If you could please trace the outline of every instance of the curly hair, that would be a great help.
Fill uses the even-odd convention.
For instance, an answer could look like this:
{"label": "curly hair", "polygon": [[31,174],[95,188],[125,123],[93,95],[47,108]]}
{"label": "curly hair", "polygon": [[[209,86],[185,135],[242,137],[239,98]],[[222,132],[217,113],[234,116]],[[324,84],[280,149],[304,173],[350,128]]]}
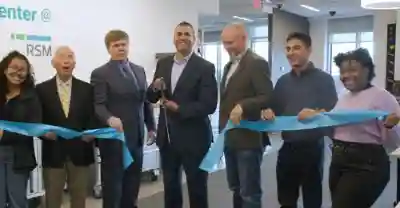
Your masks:
{"label": "curly hair", "polygon": [[6,78],[5,72],[8,68],[13,59],[19,59],[25,61],[28,67],[28,75],[25,81],[20,85],[23,90],[27,89],[34,88],[35,84],[35,81],[32,72],[32,67],[27,57],[21,53],[17,51],[12,51],[6,55],[0,62],[0,100],[2,104],[6,100],[6,95],[9,91],[7,84],[7,76]]}
{"label": "curly hair", "polygon": [[368,75],[368,81],[371,81],[375,76],[375,66],[374,64],[371,56],[367,49],[363,48],[358,48],[358,49],[344,53],[340,53],[336,56],[334,58],[334,62],[338,68],[341,68],[341,64],[344,62],[349,61],[355,61],[359,63],[360,63],[360,65],[369,70]]}

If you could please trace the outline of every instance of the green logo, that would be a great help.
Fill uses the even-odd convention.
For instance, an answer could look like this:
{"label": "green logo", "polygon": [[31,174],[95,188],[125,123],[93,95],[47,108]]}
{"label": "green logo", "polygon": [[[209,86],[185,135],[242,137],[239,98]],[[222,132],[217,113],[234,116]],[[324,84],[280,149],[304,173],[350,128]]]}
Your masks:
{"label": "green logo", "polygon": [[52,40],[51,36],[41,35],[30,34],[16,33],[12,33],[11,35],[11,39],[15,41],[22,41],[26,42],[26,55],[29,56],[41,57],[48,56],[52,56],[52,52],[51,41]]}

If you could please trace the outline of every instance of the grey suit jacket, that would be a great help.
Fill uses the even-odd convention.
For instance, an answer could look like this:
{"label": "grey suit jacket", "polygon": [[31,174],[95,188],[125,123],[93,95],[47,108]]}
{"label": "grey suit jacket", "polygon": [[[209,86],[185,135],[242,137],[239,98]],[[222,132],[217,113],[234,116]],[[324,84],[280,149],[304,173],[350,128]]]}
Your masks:
{"label": "grey suit jacket", "polygon": [[148,130],[154,130],[154,121],[153,112],[151,104],[146,101],[146,94],[147,84],[145,72],[143,67],[130,63],[130,67],[137,80],[137,87],[133,81],[125,78],[121,72],[119,63],[116,61],[109,61],[109,62],[93,71],[91,75],[91,83],[94,88],[94,104],[95,112],[101,122],[107,125],[107,121],[112,115],[121,119],[124,127],[125,138],[129,149],[131,149],[143,145],[144,131],[144,123],[146,123]]}
{"label": "grey suit jacket", "polygon": [[[262,109],[269,105],[269,100],[272,94],[273,86],[272,82],[270,79],[270,69],[267,61],[263,58],[254,53],[249,49],[244,55],[241,60],[238,67],[231,77],[228,83],[225,85],[227,76],[231,63],[229,63],[225,66],[224,73],[220,87],[220,103],[219,126],[220,130],[224,128],[229,119],[230,114],[233,108],[238,104],[240,104],[243,110],[243,119],[248,120],[260,120],[261,110]],[[249,149],[262,148],[264,145],[262,133],[245,129],[233,129],[227,133],[225,143],[228,147],[239,149]]]}

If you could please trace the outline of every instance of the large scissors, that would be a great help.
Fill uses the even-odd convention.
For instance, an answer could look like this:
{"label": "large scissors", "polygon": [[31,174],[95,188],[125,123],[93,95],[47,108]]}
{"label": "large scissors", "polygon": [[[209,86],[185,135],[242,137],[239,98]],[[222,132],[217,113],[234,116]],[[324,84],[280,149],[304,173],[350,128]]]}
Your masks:
{"label": "large scissors", "polygon": [[167,137],[168,143],[172,142],[170,141],[170,137],[169,124],[167,116],[167,110],[165,106],[163,105],[166,100],[165,91],[165,83],[163,77],[160,78],[162,82],[161,89],[161,107],[164,115],[165,121],[165,125],[167,133]]}

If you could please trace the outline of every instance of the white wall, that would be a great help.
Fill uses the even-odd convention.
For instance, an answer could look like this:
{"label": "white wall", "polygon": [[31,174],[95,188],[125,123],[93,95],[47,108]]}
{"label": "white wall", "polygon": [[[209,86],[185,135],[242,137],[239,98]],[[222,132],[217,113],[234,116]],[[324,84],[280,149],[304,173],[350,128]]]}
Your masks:
{"label": "white wall", "polygon": [[313,53],[311,55],[310,59],[314,64],[317,67],[326,70],[327,62],[328,44],[327,46],[328,40],[328,29],[327,31],[328,22],[326,19],[320,20],[322,19],[311,19],[309,20],[310,24],[310,33],[309,33],[312,39],[313,44],[312,45],[312,49]]}
{"label": "white wall", "polygon": [[271,79],[275,84],[279,77],[291,70],[290,66],[285,55],[285,51],[286,39],[289,34],[293,32],[298,32],[309,33],[309,23],[307,19],[303,17],[293,14],[279,10],[275,9],[273,13],[272,22],[272,38],[271,42],[272,52],[272,56]]}
{"label": "white wall", "polygon": [[[174,28],[179,22],[184,20],[190,22],[197,28],[198,14],[195,0],[187,0],[183,5],[181,0],[153,1],[114,0],[110,1],[86,0],[44,0],[40,1],[22,0],[2,0],[0,4],[0,46],[0,55],[4,55],[11,49],[16,49],[26,53],[26,44],[38,44],[51,45],[54,51],[57,45],[69,45],[75,50],[77,58],[76,76],[88,81],[91,72],[94,68],[108,61],[109,57],[104,44],[104,36],[111,29],[123,29],[130,35],[131,43],[130,47],[131,51],[130,60],[145,67],[149,81],[151,79],[155,68],[154,54],[158,52],[171,52],[175,50],[172,41]],[[52,77],[54,72],[50,64],[51,57],[47,56],[38,57],[30,56],[29,58],[33,64],[37,81],[42,81]],[[6,8],[18,8],[37,11],[36,21],[29,21],[14,20],[5,18],[6,14]],[[16,33],[52,36],[52,42],[22,41],[10,40],[11,33]],[[51,19],[48,23],[41,20],[41,12],[45,8],[51,12]]]}

